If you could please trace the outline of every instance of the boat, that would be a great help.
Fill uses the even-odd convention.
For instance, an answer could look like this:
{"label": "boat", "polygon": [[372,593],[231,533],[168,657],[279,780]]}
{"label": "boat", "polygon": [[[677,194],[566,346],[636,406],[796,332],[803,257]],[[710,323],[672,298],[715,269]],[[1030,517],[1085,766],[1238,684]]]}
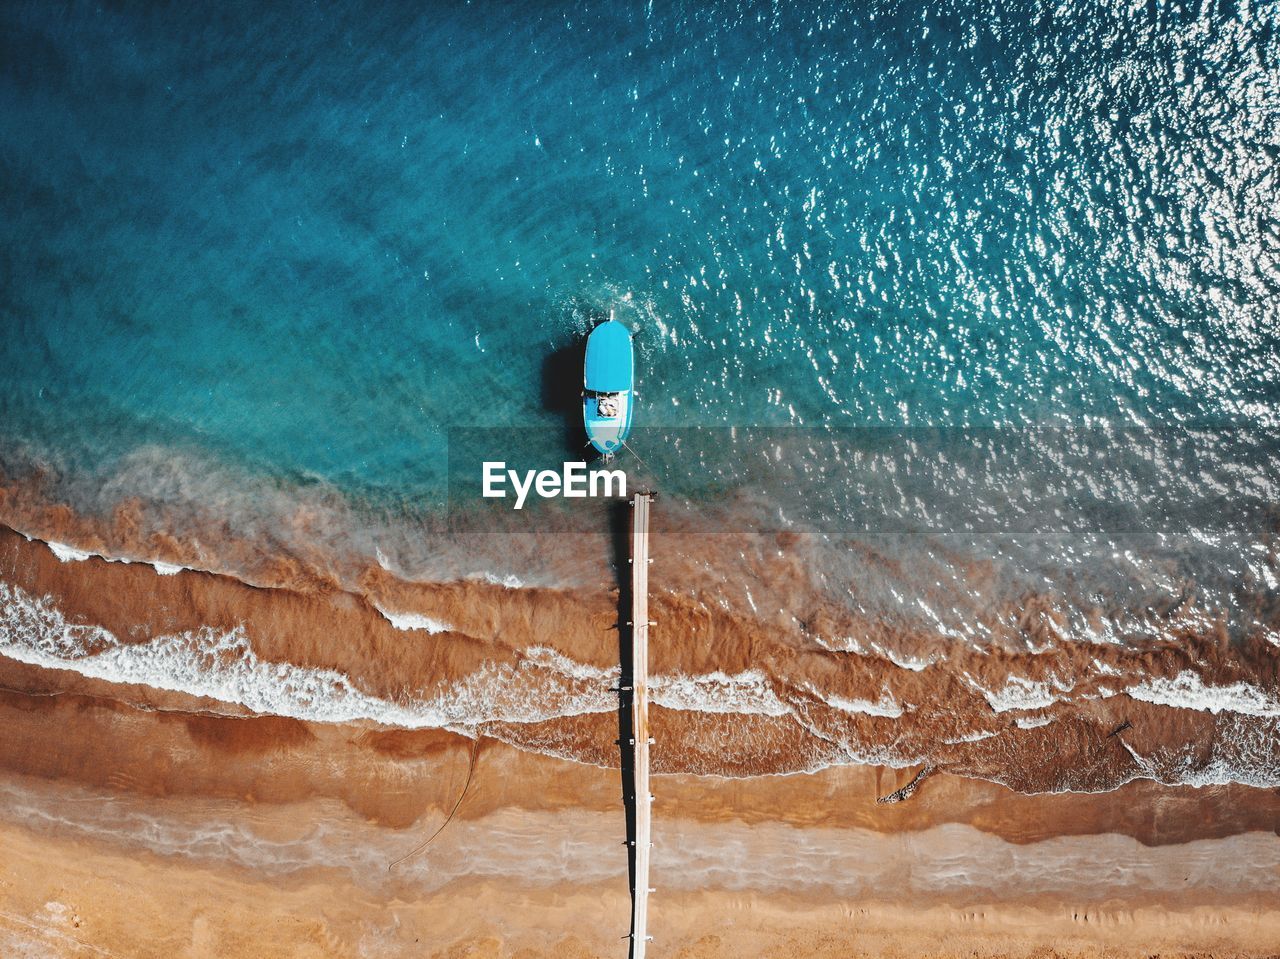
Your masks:
{"label": "boat", "polygon": [[634,409],[634,359],[631,330],[610,315],[610,319],[596,326],[587,338],[584,368],[583,413],[585,429],[590,443],[608,462],[624,446],[631,427]]}

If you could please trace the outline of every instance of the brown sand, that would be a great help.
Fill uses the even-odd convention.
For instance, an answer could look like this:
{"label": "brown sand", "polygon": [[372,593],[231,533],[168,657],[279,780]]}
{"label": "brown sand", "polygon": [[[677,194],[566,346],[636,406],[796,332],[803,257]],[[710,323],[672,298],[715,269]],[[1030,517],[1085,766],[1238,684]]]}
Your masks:
{"label": "brown sand", "polygon": [[[457,733],[257,716],[216,701],[0,659],[0,956],[625,956],[628,908],[624,822],[612,714],[559,720],[536,729],[481,723],[473,778],[457,817],[423,854],[392,870],[388,864],[438,827],[467,784],[473,741]],[[843,765],[815,773],[727,778],[692,774],[712,761],[742,773],[794,761],[795,740],[765,719],[658,710],[654,727],[666,750],[656,783],[652,956],[1266,956],[1280,954],[1280,792],[1237,786],[1174,789],[1142,778],[1109,792],[1030,795],[946,772],[927,778],[909,801],[885,806],[874,801],[908,782],[917,770]],[[190,628],[247,626],[261,657],[355,674],[371,690],[395,696],[394,680],[424,688],[461,678],[487,661],[517,664],[539,636],[579,662],[607,668],[617,654],[610,602],[530,590],[477,593],[472,586],[417,587],[372,579],[356,594],[337,589],[266,589],[206,573],[159,577],[149,567],[89,561],[61,564],[40,544],[0,532],[0,581],[53,599],[71,621],[99,625],[131,643]],[[1025,743],[1115,766],[1130,755],[1105,734],[1121,716],[1136,717],[1132,743],[1191,735],[1203,716],[1184,717],[1170,729],[1127,700],[1052,730],[1025,730]],[[826,668],[817,653],[690,609],[685,623],[723,656],[794,657],[780,672]],[[456,631],[427,642],[408,642],[372,608],[379,601],[447,619]],[[664,668],[687,668],[707,653],[671,648]],[[546,756],[558,750],[598,764]]]}
{"label": "brown sand", "polygon": [[[0,947],[24,946],[44,955],[202,958],[227,956],[282,957],[374,956],[576,958],[626,955],[615,933],[626,924],[626,890],[569,883],[535,887],[515,880],[460,882],[430,896],[386,900],[343,882],[268,882],[243,873],[49,839],[35,840],[6,826],[0,832],[5,858]],[[806,896],[708,890],[681,893],[674,901],[655,897],[653,956],[689,959],[718,957],[977,956],[1113,956],[1268,955],[1280,939],[1280,920],[1259,906],[1167,908],[1160,906],[1104,907],[1017,903],[959,909],[936,903],[834,902]]]}
{"label": "brown sand", "polygon": [[[1179,636],[1133,649],[1070,644],[1046,653],[965,650],[959,643],[937,667],[914,673],[881,656],[831,652],[812,640],[668,593],[658,593],[650,606],[662,626],[650,669],[656,676],[761,673],[768,692],[790,708],[784,716],[656,709],[654,770],[740,776],[813,770],[856,754],[869,763],[905,756],[959,774],[1003,782],[1023,792],[1106,789],[1142,775],[1173,782],[1219,761],[1230,765],[1280,765],[1280,744],[1269,718],[1161,706],[1120,695],[1101,695],[1124,678],[1169,678],[1195,660],[1223,685],[1238,681],[1242,665],[1224,635]],[[541,589],[510,590],[484,583],[409,584],[377,568],[365,571],[355,592],[327,583],[299,589],[292,573],[273,586],[250,585],[234,577],[196,571],[159,577],[150,566],[102,561],[60,562],[47,546],[0,527],[0,579],[34,597],[49,596],[69,621],[104,627],[123,643],[138,643],[203,627],[245,630],[260,660],[339,672],[369,694],[387,700],[433,698],[477,679],[489,695],[548,704],[552,709],[583,695],[607,702],[606,684],[571,679],[530,659],[530,649],[548,646],[578,664],[604,671],[619,662],[616,598],[604,593]],[[601,765],[615,763],[616,717],[606,711],[557,716],[544,722],[486,721],[484,733],[508,743]],[[1001,690],[1012,676],[1022,681],[1071,681],[1070,693],[1050,708],[995,713],[979,689]],[[237,711],[150,689],[63,678],[61,684],[142,705]],[[449,625],[448,633],[423,642],[392,626],[378,609],[426,615]],[[909,709],[900,717],[852,713],[833,707],[824,695],[875,702],[888,688]],[[1248,678],[1268,689],[1280,688],[1280,661],[1269,644],[1260,640]],[[1024,729],[1015,721],[1028,714],[1052,724]],[[937,648],[939,637],[909,636],[921,648]],[[1088,672],[1093,661],[1105,661],[1108,673]]]}
{"label": "brown sand", "polygon": [[[624,956],[628,906],[618,772],[531,754],[485,739],[460,814],[424,853],[389,872],[387,864],[436,829],[465,783],[471,744],[457,735],[140,710],[76,694],[44,696],[7,693],[0,704],[4,775],[0,785],[0,933],[40,954],[142,956]],[[943,775],[927,781],[911,801],[886,808],[873,799],[907,774],[866,767],[840,767],[815,775],[730,779],[667,775],[656,779],[654,956],[1270,955],[1280,941],[1280,917],[1272,898],[1280,873],[1280,796],[1238,786],[1174,790],[1145,781],[1099,795],[1022,796],[995,785]]]}

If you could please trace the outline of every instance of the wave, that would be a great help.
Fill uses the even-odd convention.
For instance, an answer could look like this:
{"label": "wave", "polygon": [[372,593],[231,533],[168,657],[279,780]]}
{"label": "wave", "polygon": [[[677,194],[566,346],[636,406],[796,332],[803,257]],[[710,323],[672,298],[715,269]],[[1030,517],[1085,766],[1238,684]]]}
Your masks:
{"label": "wave", "polygon": [[671,709],[711,713],[752,714],[775,717],[789,715],[790,709],[779,698],[765,675],[759,670],[749,670],[732,676],[719,671],[701,675],[655,675],[650,678],[650,690],[653,702]]}
{"label": "wave", "polygon": [[1133,698],[1165,706],[1205,711],[1213,714],[1228,713],[1262,717],[1280,717],[1280,698],[1244,681],[1218,686],[1208,686],[1200,676],[1187,669],[1171,678],[1155,678],[1143,681],[1126,688],[1124,692]]}
{"label": "wave", "polygon": [[114,557],[91,551],[78,549],[63,543],[48,540],[45,544],[61,562],[81,562],[95,557],[108,562],[131,563],[140,562],[150,566],[160,575],[173,575],[192,568],[177,564],[168,563],[158,560],[137,560],[119,557]]}
{"label": "wave", "polygon": [[431,635],[450,631],[451,627],[442,621],[416,613],[397,613],[376,607],[381,615],[396,628],[403,631],[424,631]]}
{"label": "wave", "polygon": [[[70,623],[49,599],[31,596],[13,585],[0,583],[0,653],[20,662],[51,669],[70,670],[88,678],[119,684],[137,684],[243,707],[257,713],[328,723],[366,721],[405,728],[470,728],[488,722],[532,723],[584,713],[610,711],[616,704],[601,683],[609,674],[594,674],[547,648],[532,648],[526,653],[521,667],[490,664],[435,698],[397,702],[369,694],[340,672],[260,659],[243,627],[224,632],[209,628],[155,637],[143,643],[124,643],[105,628]],[[572,679],[551,689],[545,679],[549,672]]]}
{"label": "wave", "polygon": [[903,707],[896,702],[886,689],[877,700],[851,699],[827,692],[823,697],[827,703],[836,708],[851,713],[857,713],[888,718],[900,718],[904,713]]}
{"label": "wave", "polygon": [[[1109,789],[1137,777],[1192,784],[1229,782],[1280,786],[1280,727],[1271,632],[1247,644],[1224,643],[1219,635],[1184,634],[1154,646],[1040,643],[1022,652],[948,641],[876,620],[842,621],[824,612],[796,630],[661,590],[651,598],[663,630],[655,634],[653,691],[656,770],[739,776],[813,771],[834,764],[922,765],[1004,783],[1023,792]],[[609,595],[463,580],[435,584],[404,582],[377,562],[355,579],[357,591],[298,592],[285,581],[266,591],[226,575],[193,570],[185,578],[157,577],[148,564],[92,555],[68,561],[28,535],[0,534],[9,574],[0,574],[0,654],[12,660],[113,685],[127,702],[140,687],[197,699],[172,708],[253,712],[323,723],[368,723],[408,729],[441,728],[494,737],[527,749],[601,765],[616,763],[617,648]],[[223,610],[220,618],[164,627],[181,610]],[[63,553],[91,551],[56,540]]]}
{"label": "wave", "polygon": [[1034,680],[1020,676],[1009,676],[1001,689],[992,690],[984,687],[965,673],[965,678],[971,682],[973,686],[986,700],[994,712],[999,713],[1017,711],[1036,710],[1051,706],[1060,700],[1058,694],[1070,692],[1072,687],[1061,685],[1056,679]]}

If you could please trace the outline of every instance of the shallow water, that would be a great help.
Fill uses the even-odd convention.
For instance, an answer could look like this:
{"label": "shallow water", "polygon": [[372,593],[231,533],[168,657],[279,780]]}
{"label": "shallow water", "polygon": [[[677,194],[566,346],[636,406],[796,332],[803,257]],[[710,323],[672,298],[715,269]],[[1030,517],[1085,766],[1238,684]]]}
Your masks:
{"label": "shallow water", "polygon": [[[1280,235],[1274,225],[1280,133],[1280,19],[1267,4],[1113,6],[1071,1],[1051,10],[1015,3],[635,6],[538,6],[495,19],[471,6],[372,13],[359,4],[126,13],[85,4],[6,6],[0,63],[0,466],[10,483],[94,517],[134,501],[141,526],[196,544],[222,572],[210,530],[321,566],[347,584],[372,563],[406,578],[597,588],[613,580],[607,534],[578,539],[545,512],[523,536],[449,534],[451,520],[477,521],[458,475],[476,454],[542,467],[576,453],[574,344],[610,310],[638,331],[641,402],[629,471],[662,490],[670,543],[658,587],[797,629],[829,651],[877,651],[912,670],[974,648],[1143,645],[1224,632],[1239,651],[1243,698],[1154,686],[1171,704],[1270,701],[1280,616],[1276,480],[1280,459]],[[900,647],[884,636],[824,630],[813,610],[830,606],[918,638]],[[1050,610],[1058,626],[1050,640],[1024,626],[1028,602]],[[25,525],[12,499],[3,519]]]}

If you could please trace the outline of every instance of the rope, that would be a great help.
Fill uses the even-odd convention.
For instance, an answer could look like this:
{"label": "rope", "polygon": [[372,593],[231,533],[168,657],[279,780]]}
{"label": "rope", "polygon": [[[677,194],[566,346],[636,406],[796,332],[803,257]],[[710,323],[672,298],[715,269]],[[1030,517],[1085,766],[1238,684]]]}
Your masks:
{"label": "rope", "polygon": [[651,467],[628,444],[623,439],[622,444],[627,451],[631,453],[641,464],[642,466],[652,474],[654,473]]}
{"label": "rope", "polygon": [[478,731],[472,746],[468,774],[463,790],[443,823],[425,840],[406,853],[389,863],[387,868],[390,872],[394,867],[420,853],[449,825],[460,807],[468,791],[475,772],[481,735]]}

